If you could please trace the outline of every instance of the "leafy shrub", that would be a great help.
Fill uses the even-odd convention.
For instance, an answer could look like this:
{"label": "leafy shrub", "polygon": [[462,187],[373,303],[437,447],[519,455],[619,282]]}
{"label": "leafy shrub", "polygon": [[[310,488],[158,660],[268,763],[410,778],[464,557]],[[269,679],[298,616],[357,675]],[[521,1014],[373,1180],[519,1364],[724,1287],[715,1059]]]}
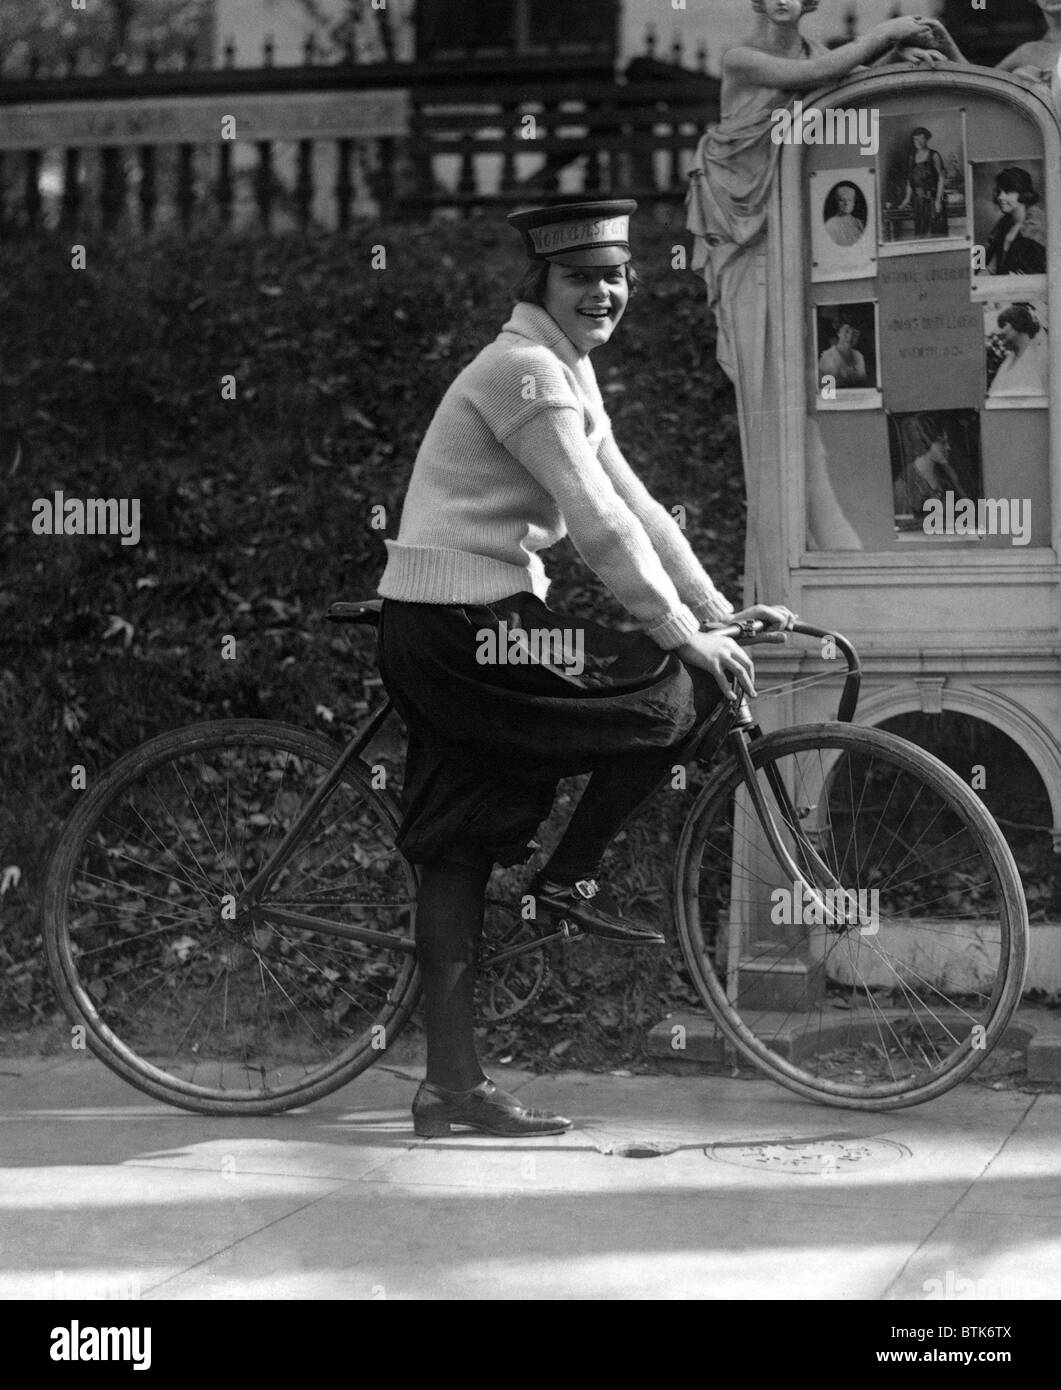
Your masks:
{"label": "leafy shrub", "polygon": [[[373,593],[385,559],[381,533],[370,526],[371,507],[382,503],[393,535],[419,441],[446,386],[505,321],[515,269],[514,237],[499,218],[422,226],[364,227],[348,237],[170,240],[93,249],[87,271],[70,271],[67,246],[46,239],[0,246],[0,471],[6,483],[0,525],[0,703],[4,724],[0,867],[18,866],[0,881],[0,1018],[10,1030],[48,1022],[56,1007],[43,965],[36,908],[49,844],[73,804],[70,768],[83,763],[91,777],[138,741],[193,719],[240,715],[285,719],[347,736],[364,712],[375,672],[372,638],[340,636],[321,620],[329,601]],[[690,540],[723,589],[738,596],[743,539],[743,479],[731,390],[715,364],[700,278],[670,269],[674,230],[646,223],[639,231],[644,284],[615,340],[593,360],[622,448],[657,496],[685,507]],[[598,1061],[636,1056],[643,1029],[683,991],[670,958],[577,945],[535,1008],[492,1034],[487,1045],[526,1060]],[[633,908],[667,922],[669,861],[688,793],[663,793],[612,851],[615,886]],[[115,538],[35,536],[30,531],[33,500],[60,490],[68,496],[141,498],[141,543],[123,548]],[[629,617],[563,541],[548,557],[558,606],[622,623]],[[571,803],[568,784],[543,832],[549,844]],[[237,380],[237,400],[222,400],[219,379],[230,372]],[[371,246],[388,247],[387,270],[371,269]],[[238,660],[220,660],[221,637],[236,637]],[[557,1027],[576,1041],[558,1053]]]}

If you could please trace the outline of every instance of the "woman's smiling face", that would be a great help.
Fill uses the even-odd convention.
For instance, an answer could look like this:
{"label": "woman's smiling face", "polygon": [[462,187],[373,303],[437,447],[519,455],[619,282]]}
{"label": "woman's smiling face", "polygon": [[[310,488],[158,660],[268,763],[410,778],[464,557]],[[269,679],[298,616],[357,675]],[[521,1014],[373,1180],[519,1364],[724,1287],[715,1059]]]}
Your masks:
{"label": "woman's smiling face", "polygon": [[545,293],[544,307],[581,354],[586,354],[609,340],[626,307],[629,296],[625,266],[571,266],[552,263],[550,267]]}

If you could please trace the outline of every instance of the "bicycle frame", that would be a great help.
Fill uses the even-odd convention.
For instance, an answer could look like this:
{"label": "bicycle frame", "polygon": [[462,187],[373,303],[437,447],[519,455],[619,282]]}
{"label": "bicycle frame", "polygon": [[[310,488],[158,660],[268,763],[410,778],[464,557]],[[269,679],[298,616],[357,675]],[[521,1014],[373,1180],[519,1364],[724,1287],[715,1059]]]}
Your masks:
{"label": "bicycle frame", "polygon": [[[348,744],[268,860],[236,897],[236,911],[253,921],[259,914],[279,924],[311,928],[323,933],[411,953],[416,950],[412,938],[334,921],[280,906],[259,907],[260,897],[269,883],[291,859],[315,823],[320,810],[338,786],[347,767],[362,753],[395,709],[388,696]],[[836,909],[829,907],[785,846],[758,781],[748,747],[763,734],[753,719],[745,697],[735,698],[718,706],[692,734],[680,756],[689,761],[711,762],[728,740],[741,769],[758,819],[777,862],[790,881],[802,887],[830,924]],[[832,640],[847,662],[848,669],[837,718],[849,723],[855,711],[862,667],[853,646],[839,634],[797,623],[792,630],[799,635]],[[797,814],[774,768],[766,774],[785,823],[808,867],[827,877],[829,889],[843,891],[832,872],[799,830]],[[551,943],[579,936],[579,932],[565,928],[514,947],[504,948],[483,960],[483,966],[493,967]],[[745,622],[720,629],[740,640],[748,641],[763,629],[761,623]]]}
{"label": "bicycle frame", "polygon": [[[341,781],[344,771],[371,741],[393,711],[393,703],[387,697],[378,710],[370,716],[361,730],[341,753],[337,761],[311,797],[277,848],[258,872],[236,897],[236,912],[254,916],[258,910],[258,900],[263,890],[272,879],[290,860],[315,822],[319,811]],[[357,927],[270,905],[267,916],[279,923],[313,928],[335,936],[411,952],[416,948],[410,939],[362,927]]]}

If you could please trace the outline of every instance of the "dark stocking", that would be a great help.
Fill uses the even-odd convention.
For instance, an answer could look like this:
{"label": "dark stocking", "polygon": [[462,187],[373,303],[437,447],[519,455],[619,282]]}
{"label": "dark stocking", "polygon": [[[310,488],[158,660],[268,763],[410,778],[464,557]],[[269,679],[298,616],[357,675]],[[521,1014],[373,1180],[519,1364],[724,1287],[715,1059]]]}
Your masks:
{"label": "dark stocking", "polygon": [[483,922],[485,889],[492,869],[492,859],[471,852],[457,858],[437,859],[420,864],[421,880],[417,898],[416,927],[417,957],[423,984],[427,1056],[426,1080],[449,1090],[471,1090],[484,1079],[474,1041],[474,1001],[477,957]]}
{"label": "dark stocking", "polygon": [[654,749],[618,755],[610,764],[595,771],[588,782],[560,841],[542,872],[543,876],[563,884],[581,878],[592,878],[597,874],[607,846],[626,821],[654,792],[675,763],[681,761],[674,748]]}

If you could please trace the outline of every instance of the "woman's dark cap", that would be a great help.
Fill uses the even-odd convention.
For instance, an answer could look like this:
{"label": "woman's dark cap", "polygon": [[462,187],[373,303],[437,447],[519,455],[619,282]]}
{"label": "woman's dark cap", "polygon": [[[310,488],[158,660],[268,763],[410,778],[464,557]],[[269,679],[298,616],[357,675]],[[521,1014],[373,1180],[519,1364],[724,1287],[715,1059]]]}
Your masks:
{"label": "woman's dark cap", "polygon": [[627,263],[631,258],[629,239],[629,218],[638,206],[633,199],[568,203],[531,208],[507,215],[508,220],[522,235],[527,256],[533,261],[579,266],[613,266]]}

